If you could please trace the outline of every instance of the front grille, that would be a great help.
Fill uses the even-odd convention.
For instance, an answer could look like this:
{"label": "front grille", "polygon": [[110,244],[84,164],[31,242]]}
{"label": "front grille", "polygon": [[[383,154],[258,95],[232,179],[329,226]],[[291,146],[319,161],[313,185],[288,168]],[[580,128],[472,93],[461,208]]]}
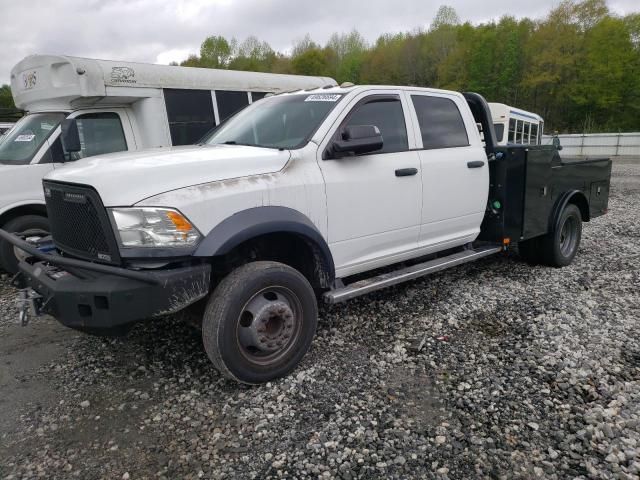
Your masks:
{"label": "front grille", "polygon": [[51,226],[51,233],[56,247],[69,255],[83,259],[105,263],[116,264],[120,261],[117,245],[106,211],[96,191],[89,187],[48,181],[44,181],[45,198]]}

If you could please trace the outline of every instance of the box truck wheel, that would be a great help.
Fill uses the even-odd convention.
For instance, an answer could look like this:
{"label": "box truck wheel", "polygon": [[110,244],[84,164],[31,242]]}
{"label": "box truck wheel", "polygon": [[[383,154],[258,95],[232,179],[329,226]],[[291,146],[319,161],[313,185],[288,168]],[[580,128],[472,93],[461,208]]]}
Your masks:
{"label": "box truck wheel", "polygon": [[202,329],[204,347],[209,357],[219,371],[228,378],[248,384],[260,384],[285,375],[296,367],[310,347],[317,326],[317,305],[314,291],[306,278],[296,270],[284,264],[270,261],[255,261],[239,267],[222,280],[210,297],[204,315]]}
{"label": "box truck wheel", "polygon": [[568,204],[561,213],[554,229],[542,238],[542,246],[545,264],[556,267],[561,267],[569,265],[573,260],[578,250],[581,239],[582,227],[582,219],[580,210],[575,204]]}
{"label": "box truck wheel", "polygon": [[[12,219],[1,227],[6,231],[12,233],[20,233],[25,236],[42,237],[44,232],[49,232],[49,222],[47,218],[39,215],[25,215]],[[13,274],[17,273],[19,260],[26,253],[5,241],[0,241],[0,267],[8,273]]]}

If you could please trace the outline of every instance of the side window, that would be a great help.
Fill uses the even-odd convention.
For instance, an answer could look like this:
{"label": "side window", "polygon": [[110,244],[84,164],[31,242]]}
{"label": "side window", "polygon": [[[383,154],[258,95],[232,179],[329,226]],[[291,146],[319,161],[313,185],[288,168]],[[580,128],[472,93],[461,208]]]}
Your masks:
{"label": "side window", "polygon": [[469,141],[466,129],[462,117],[458,108],[452,100],[445,98],[420,95],[412,95],[411,97],[418,118],[424,149],[430,149],[447,148],[465,146],[469,146]]}
{"label": "side window", "polygon": [[249,104],[247,93],[246,91],[229,91],[215,90],[220,122],[224,121],[226,119]]}
{"label": "side window", "polygon": [[374,125],[380,130],[383,138],[383,148],[375,153],[388,153],[406,151],[408,150],[408,142],[407,131],[402,106],[399,98],[395,97],[388,97],[376,98],[374,97],[364,103],[356,106],[343,126]]}
{"label": "side window", "polygon": [[516,120],[514,119],[510,119],[509,122],[509,126],[508,143],[512,143],[511,144],[515,143],[516,127]]}
{"label": "side window", "polygon": [[523,143],[523,121],[518,119],[517,123],[516,136],[516,142],[514,143],[521,144]]}
{"label": "side window", "polygon": [[535,145],[538,144],[538,124],[532,122],[531,127],[531,138],[530,143]]}
{"label": "side window", "polygon": [[215,121],[211,94],[209,90],[164,89],[164,95],[172,143],[174,145],[185,145],[194,144],[215,126]]}
{"label": "side window", "polygon": [[73,153],[73,159],[78,159],[103,154],[123,151],[127,150],[127,145],[119,114],[112,112],[102,112],[98,113],[89,113],[76,117],[81,147],[81,151]]}
{"label": "side window", "polygon": [[45,155],[39,163],[61,163],[67,161],[62,145],[60,136],[58,136],[54,142],[53,142]]}
{"label": "side window", "polygon": [[263,98],[267,95],[268,92],[251,92],[252,100],[252,102],[254,102]]}
{"label": "side window", "polygon": [[525,122],[524,127],[524,138],[523,142],[524,144],[528,144],[530,143],[529,140],[530,128],[531,124],[529,122]]}

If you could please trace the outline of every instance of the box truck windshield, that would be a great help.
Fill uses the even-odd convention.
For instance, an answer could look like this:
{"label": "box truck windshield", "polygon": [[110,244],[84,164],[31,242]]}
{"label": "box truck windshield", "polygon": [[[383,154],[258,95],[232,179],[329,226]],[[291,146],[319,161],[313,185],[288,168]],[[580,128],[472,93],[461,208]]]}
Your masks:
{"label": "box truck windshield", "polygon": [[64,113],[35,113],[22,118],[0,143],[0,164],[29,164],[41,147],[65,117]]}

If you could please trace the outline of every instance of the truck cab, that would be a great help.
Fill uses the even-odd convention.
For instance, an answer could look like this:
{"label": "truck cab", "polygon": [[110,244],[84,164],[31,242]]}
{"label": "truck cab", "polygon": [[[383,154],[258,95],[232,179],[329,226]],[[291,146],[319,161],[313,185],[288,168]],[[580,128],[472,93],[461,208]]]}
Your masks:
{"label": "truck cab", "polygon": [[479,95],[413,87],[355,86],[323,88],[276,95],[255,103],[238,113],[196,146],[94,157],[51,172],[43,181],[53,245],[25,241],[0,229],[0,237],[28,253],[20,263],[23,300],[37,313],[49,313],[67,326],[92,333],[125,327],[137,321],[186,310],[201,319],[203,343],[210,360],[227,377],[246,383],[260,383],[290,373],[310,347],[317,322],[317,299],[335,303],[497,253],[517,243],[527,261],[558,267],[570,264],[578,250],[583,223],[606,212],[611,162],[605,158],[565,164],[552,146],[498,146],[487,102]]}
{"label": "truck cab", "polygon": [[[42,237],[49,229],[41,182],[46,173],[82,159],[108,153],[193,144],[209,131],[239,110],[268,94],[297,89],[335,85],[335,80],[328,78],[181,67],[47,55],[33,55],[22,60],[11,71],[11,84],[16,106],[27,113],[3,139],[0,145],[0,227],[34,237]],[[0,268],[15,274],[20,252],[5,242],[0,242]],[[61,126],[72,121],[79,136],[79,149],[67,152],[60,140]]]}

